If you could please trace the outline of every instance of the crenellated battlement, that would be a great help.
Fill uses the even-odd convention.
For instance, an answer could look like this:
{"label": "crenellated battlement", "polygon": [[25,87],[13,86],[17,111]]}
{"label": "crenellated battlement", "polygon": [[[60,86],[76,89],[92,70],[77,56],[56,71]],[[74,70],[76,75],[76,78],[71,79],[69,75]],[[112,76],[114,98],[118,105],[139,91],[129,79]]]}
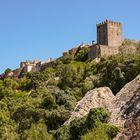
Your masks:
{"label": "crenellated battlement", "polygon": [[107,24],[115,25],[119,26],[123,24],[121,22],[117,22],[109,20],[106,20],[98,24],[96,24],[97,27]]}
{"label": "crenellated battlement", "polygon": [[121,45],[123,40],[122,31],[122,24],[121,22],[117,22],[109,20],[105,20],[105,21],[98,24],[97,25],[97,44],[111,46],[119,46]]}

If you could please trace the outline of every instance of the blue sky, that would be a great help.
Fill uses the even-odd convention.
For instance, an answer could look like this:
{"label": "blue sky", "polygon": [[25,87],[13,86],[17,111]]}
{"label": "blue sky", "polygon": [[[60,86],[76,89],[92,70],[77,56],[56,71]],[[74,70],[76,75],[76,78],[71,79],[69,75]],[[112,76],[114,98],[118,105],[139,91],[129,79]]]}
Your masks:
{"label": "blue sky", "polygon": [[140,0],[76,0],[0,0],[0,73],[4,71],[7,68],[16,69],[19,65],[20,61],[37,59],[44,60],[48,59],[49,57],[56,58],[61,56],[62,52],[75,46],[83,42],[86,43],[91,43],[92,40],[96,40],[96,23],[102,22],[107,19],[123,22],[123,31],[124,37],[133,39],[140,40],[140,4]]}

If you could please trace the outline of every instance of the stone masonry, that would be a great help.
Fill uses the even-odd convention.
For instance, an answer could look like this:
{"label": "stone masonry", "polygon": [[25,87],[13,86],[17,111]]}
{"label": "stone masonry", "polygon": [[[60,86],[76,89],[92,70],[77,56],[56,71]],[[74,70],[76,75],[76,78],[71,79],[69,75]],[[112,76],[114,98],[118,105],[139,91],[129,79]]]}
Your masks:
{"label": "stone masonry", "polygon": [[106,21],[99,24],[97,24],[97,44],[109,46],[121,46],[123,40],[122,31],[122,24],[119,22],[110,21],[106,20]]}
{"label": "stone masonry", "polygon": [[91,45],[90,50],[88,54],[88,56],[90,59],[94,59],[103,57],[107,57],[111,55],[114,55],[119,53],[119,48],[122,44],[123,40],[122,31],[122,23],[118,22],[110,21],[107,20],[99,24],[97,24],[97,44],[95,44]]}

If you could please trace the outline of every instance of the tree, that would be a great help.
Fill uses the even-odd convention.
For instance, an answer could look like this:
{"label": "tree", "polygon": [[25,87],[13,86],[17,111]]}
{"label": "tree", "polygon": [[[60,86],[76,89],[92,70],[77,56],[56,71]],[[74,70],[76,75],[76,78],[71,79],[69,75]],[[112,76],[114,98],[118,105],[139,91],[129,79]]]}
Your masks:
{"label": "tree", "polygon": [[97,126],[99,122],[103,123],[107,123],[111,114],[105,109],[103,108],[95,108],[91,109],[87,117],[86,122],[87,125],[89,129],[91,129],[97,127],[96,124]]}
{"label": "tree", "polygon": [[56,105],[55,97],[50,93],[48,93],[44,98],[42,104],[43,107],[49,109],[49,110],[53,109]]}
{"label": "tree", "polygon": [[12,70],[9,68],[7,68],[4,72],[4,74],[7,74],[11,72]]}
{"label": "tree", "polygon": [[99,123],[96,129],[93,129],[89,131],[84,135],[81,137],[81,140],[112,140],[115,136],[116,138],[117,133],[118,135],[119,129],[119,128],[115,126],[105,124]]}
{"label": "tree", "polygon": [[75,74],[75,69],[73,67],[67,66],[63,66],[65,67],[61,67],[60,79],[59,86],[60,88],[65,89],[67,88],[65,87],[72,87],[73,83],[73,81]]}
{"label": "tree", "polygon": [[69,111],[65,110],[65,109],[63,106],[61,107],[56,110],[50,111],[52,112],[47,112],[46,114],[45,121],[48,128],[48,130],[55,130],[59,128],[63,123],[64,125],[64,123],[70,116],[70,115]]}
{"label": "tree", "polygon": [[76,60],[79,61],[86,61],[88,58],[88,53],[89,49],[88,48],[86,49],[80,50],[76,56],[75,57]]}
{"label": "tree", "polygon": [[31,128],[30,129],[25,131],[23,134],[22,136],[21,134],[21,139],[28,140],[53,140],[53,136],[52,135],[48,133],[46,125],[43,123],[39,123],[35,124],[32,124]]}
{"label": "tree", "polygon": [[117,66],[113,72],[114,80],[112,83],[112,88],[114,93],[116,93],[125,85],[125,81],[124,72],[121,72],[121,69],[118,67]]}

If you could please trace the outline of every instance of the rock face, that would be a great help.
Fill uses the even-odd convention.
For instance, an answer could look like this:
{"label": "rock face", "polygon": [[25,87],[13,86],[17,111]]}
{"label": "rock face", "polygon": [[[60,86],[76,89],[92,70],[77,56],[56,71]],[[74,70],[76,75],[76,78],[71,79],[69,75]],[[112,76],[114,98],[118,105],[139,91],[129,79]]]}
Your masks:
{"label": "rock face", "polygon": [[[134,111],[137,107],[136,105],[138,98],[139,97],[136,97],[138,93],[139,87],[140,89],[140,84],[139,79],[140,81],[140,74],[139,76],[135,78],[135,79],[124,86],[120,91],[120,92],[117,93],[110,107],[109,108],[109,109],[112,113],[111,121],[110,122],[119,126],[123,126],[125,119],[128,118],[128,113],[131,118],[133,113],[134,115]],[[130,104],[133,104],[133,108],[132,106],[130,110]]]}
{"label": "rock face", "polygon": [[74,110],[71,115],[70,119],[66,122],[64,123],[67,124],[68,124],[77,117],[81,118],[82,117],[88,114],[91,108],[101,107],[106,108],[108,108],[110,104],[113,100],[114,96],[111,90],[107,87],[102,87],[100,88],[99,88],[89,91],[82,100],[78,102]]}
{"label": "rock face", "polygon": [[140,75],[139,75],[132,81],[128,83],[114,96],[110,89],[107,87],[103,87],[92,90],[88,92],[82,100],[78,102],[73,112],[72,113],[70,119],[64,124],[68,124],[77,117],[82,117],[88,114],[91,108],[102,107],[107,109],[112,113],[110,121],[110,125],[111,124],[121,127],[121,131],[114,140],[140,140]]}
{"label": "rock face", "polygon": [[111,118],[110,123],[122,127],[122,133],[118,134],[118,136],[114,139],[117,140],[140,140],[140,74],[139,76],[134,79],[134,80],[127,84],[121,89],[119,93],[118,92],[112,103],[112,107],[110,107],[110,112],[111,110],[112,114]]}

